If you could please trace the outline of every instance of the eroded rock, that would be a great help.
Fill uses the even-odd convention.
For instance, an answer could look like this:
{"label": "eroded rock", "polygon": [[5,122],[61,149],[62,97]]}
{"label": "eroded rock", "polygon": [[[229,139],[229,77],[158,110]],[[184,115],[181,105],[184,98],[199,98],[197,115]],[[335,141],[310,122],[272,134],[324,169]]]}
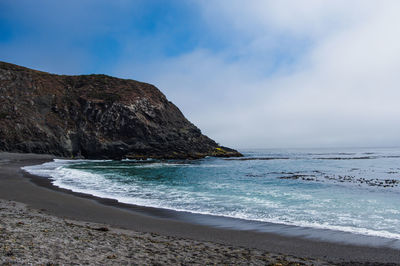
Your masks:
{"label": "eroded rock", "polygon": [[18,152],[46,153],[65,157],[101,159],[143,158],[201,158],[207,156],[242,156],[236,151],[219,145],[214,141],[202,134],[200,130],[185,118],[178,108],[172,103],[153,85],[132,80],[120,79],[104,75],[86,75],[76,76],[56,75],[25,68],[0,61],[0,150]]}

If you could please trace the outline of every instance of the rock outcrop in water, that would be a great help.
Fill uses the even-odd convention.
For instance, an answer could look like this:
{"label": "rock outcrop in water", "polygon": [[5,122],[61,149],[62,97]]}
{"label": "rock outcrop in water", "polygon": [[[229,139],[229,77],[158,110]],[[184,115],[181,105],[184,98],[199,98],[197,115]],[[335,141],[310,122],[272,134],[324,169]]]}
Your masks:
{"label": "rock outcrop in water", "polygon": [[206,136],[201,134],[200,130],[186,119],[177,107],[167,99],[155,86],[132,80],[120,79],[104,75],[86,75],[76,76],[56,75],[38,71],[3,62],[0,62],[0,150],[52,154],[64,157],[77,157],[102,159],[141,158],[199,158],[207,156],[242,156],[237,151],[221,146]]}

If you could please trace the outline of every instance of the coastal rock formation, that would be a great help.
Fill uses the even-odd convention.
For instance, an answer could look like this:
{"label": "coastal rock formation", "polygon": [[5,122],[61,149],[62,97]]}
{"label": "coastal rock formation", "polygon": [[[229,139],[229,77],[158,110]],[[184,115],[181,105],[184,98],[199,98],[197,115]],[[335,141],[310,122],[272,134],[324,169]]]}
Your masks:
{"label": "coastal rock formation", "polygon": [[132,80],[120,79],[104,75],[88,75],[72,76],[49,74],[0,61],[0,151],[10,151],[54,154],[58,156],[100,159],[142,158],[201,158],[207,156],[242,156],[237,151],[221,146],[203,134],[198,128],[188,121],[176,106],[172,103],[153,85]]}

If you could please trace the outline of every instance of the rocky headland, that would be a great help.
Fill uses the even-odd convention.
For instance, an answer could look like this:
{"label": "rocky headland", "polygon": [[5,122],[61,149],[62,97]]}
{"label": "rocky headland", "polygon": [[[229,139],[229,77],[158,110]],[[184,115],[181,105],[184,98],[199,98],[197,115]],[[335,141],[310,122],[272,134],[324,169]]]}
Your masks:
{"label": "rocky headland", "polygon": [[220,146],[214,141],[201,133],[197,127],[187,120],[178,108],[172,103],[153,85],[132,80],[121,79],[104,75],[81,75],[77,76],[57,75],[34,70],[0,61],[0,151],[6,151],[51,154],[62,157],[72,158],[113,159],[131,158],[136,159],[152,158],[169,159],[193,159],[208,156],[218,156],[225,157],[242,156],[239,152],[229,148]]}

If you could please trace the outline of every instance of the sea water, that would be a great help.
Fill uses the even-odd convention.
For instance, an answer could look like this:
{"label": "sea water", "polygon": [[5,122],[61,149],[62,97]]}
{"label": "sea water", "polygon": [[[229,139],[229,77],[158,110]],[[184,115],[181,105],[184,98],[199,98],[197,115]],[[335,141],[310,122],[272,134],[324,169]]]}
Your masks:
{"label": "sea water", "polygon": [[215,158],[211,157],[198,160],[147,160],[143,161],[129,160],[116,161],[110,160],[57,160],[37,166],[23,167],[30,173],[50,178],[55,186],[101,197],[112,198],[124,203],[167,209],[178,211],[246,220],[307,228],[324,229],[395,240],[400,240],[400,149],[368,149],[262,150],[242,150],[244,158]]}

